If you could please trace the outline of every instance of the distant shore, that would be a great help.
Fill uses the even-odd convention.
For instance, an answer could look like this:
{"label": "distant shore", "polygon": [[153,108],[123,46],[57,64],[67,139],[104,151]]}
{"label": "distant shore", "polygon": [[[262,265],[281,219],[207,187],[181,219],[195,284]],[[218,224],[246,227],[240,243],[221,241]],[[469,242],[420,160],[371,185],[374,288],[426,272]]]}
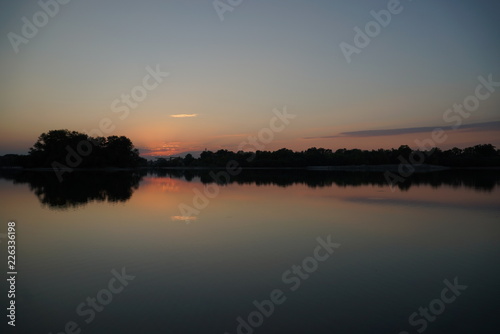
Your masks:
{"label": "distant shore", "polygon": [[[500,167],[454,167],[424,164],[420,165],[390,164],[386,165],[356,165],[334,166],[317,166],[295,167],[240,167],[244,170],[296,170],[319,171],[369,172],[386,172],[384,171],[396,172],[400,169],[406,170],[410,169],[416,172],[433,172],[451,170],[500,170]],[[223,167],[191,166],[186,167],[147,167],[125,168],[111,167],[89,168],[75,168],[71,170],[76,172],[87,171],[112,172],[146,170],[153,170],[157,169],[164,170],[221,170],[226,169]],[[38,171],[43,172],[52,172],[53,168],[41,167],[28,168],[22,167],[0,167],[0,170]]]}

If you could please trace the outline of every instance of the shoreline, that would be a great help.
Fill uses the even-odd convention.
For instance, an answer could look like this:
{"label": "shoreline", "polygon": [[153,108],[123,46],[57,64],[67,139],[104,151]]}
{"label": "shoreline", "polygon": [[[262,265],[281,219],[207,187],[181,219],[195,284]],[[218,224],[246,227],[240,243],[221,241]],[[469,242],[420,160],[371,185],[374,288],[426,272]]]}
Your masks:
{"label": "shoreline", "polygon": [[[410,169],[414,169],[414,172],[436,172],[450,170],[500,170],[500,166],[496,167],[462,167],[431,165],[420,165],[391,164],[387,165],[356,165],[334,166],[316,166],[294,167],[241,167],[242,170],[295,170],[318,171],[332,171],[355,172],[396,172],[401,168]],[[193,167],[147,167],[125,168],[112,167],[90,168],[75,168],[71,171],[78,172],[93,172],[91,171],[104,172],[137,171],[142,170],[224,170],[226,167],[191,166]],[[0,171],[24,171],[51,172],[54,170],[48,167],[36,167],[32,168],[18,167],[0,167]]]}

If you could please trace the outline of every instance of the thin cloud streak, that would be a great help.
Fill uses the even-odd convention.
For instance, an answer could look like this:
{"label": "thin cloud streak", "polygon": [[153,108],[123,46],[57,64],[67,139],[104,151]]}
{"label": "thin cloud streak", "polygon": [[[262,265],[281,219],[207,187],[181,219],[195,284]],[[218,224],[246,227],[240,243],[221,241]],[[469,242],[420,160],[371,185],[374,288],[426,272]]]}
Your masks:
{"label": "thin cloud streak", "polygon": [[197,114],[173,114],[175,115],[170,115],[170,117],[175,118],[189,118],[196,117],[199,115]]}
{"label": "thin cloud streak", "polygon": [[464,130],[473,131],[500,130],[500,121],[494,121],[492,122],[478,123],[462,125],[456,129],[452,126],[419,127],[407,128],[386,129],[380,130],[368,130],[345,132],[335,135],[325,136],[309,137],[305,137],[302,139],[325,139],[334,138],[357,137],[366,137],[389,136],[410,134],[419,133],[426,133],[431,132],[439,128],[445,130]]}

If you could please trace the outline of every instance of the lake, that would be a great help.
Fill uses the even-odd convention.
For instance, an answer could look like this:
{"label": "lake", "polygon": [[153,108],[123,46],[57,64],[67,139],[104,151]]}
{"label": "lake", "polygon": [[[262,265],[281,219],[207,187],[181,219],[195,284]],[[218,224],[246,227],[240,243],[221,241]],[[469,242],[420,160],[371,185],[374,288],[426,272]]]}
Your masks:
{"label": "lake", "polygon": [[[451,171],[415,174],[393,189],[385,182],[384,174],[285,170],[247,170],[227,182],[214,183],[207,171],[72,172],[60,184],[53,173],[3,171],[0,175],[2,205],[0,233],[6,233],[8,220],[15,220],[17,242],[16,333],[390,333],[496,333],[500,327],[500,177],[498,171]],[[3,264],[7,261],[6,238],[2,235],[1,251]],[[9,289],[4,279],[1,286],[2,294]]]}

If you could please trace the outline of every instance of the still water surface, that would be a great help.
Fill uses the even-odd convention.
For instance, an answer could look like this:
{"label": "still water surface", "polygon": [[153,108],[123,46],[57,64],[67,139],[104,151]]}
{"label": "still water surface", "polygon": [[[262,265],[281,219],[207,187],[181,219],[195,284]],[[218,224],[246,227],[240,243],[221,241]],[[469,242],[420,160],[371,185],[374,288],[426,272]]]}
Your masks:
{"label": "still water surface", "polygon": [[[241,333],[419,333],[497,333],[500,326],[500,179],[497,172],[417,174],[392,192],[381,174],[274,171],[246,171],[228,184],[214,184],[204,172],[162,172],[152,173],[102,173],[92,172],[72,173],[61,185],[51,173],[1,173],[0,182],[2,234],[9,219],[17,222],[17,333],[60,333],[71,320],[85,333],[238,333],[239,317],[249,324],[239,328]],[[208,199],[208,205],[187,221],[179,209],[180,203],[192,207],[196,191],[203,192],[207,187],[218,190],[218,195]],[[260,319],[253,301],[269,300],[273,290],[281,290],[280,305],[274,304],[272,315]],[[121,269],[134,278],[118,293],[102,292]],[[318,238],[340,244],[331,255],[323,248],[317,252]],[[442,302],[442,292],[455,280],[464,287],[455,294],[448,289],[443,296],[449,303]],[[103,303],[92,309],[87,300],[98,296]],[[437,313],[420,314],[418,308],[429,308],[429,303]],[[2,258],[6,260],[5,239],[1,239]],[[309,269],[299,272],[292,269],[305,264]],[[324,260],[312,260],[315,250]],[[121,285],[113,280],[115,291]],[[2,281],[2,292],[8,287]]]}

